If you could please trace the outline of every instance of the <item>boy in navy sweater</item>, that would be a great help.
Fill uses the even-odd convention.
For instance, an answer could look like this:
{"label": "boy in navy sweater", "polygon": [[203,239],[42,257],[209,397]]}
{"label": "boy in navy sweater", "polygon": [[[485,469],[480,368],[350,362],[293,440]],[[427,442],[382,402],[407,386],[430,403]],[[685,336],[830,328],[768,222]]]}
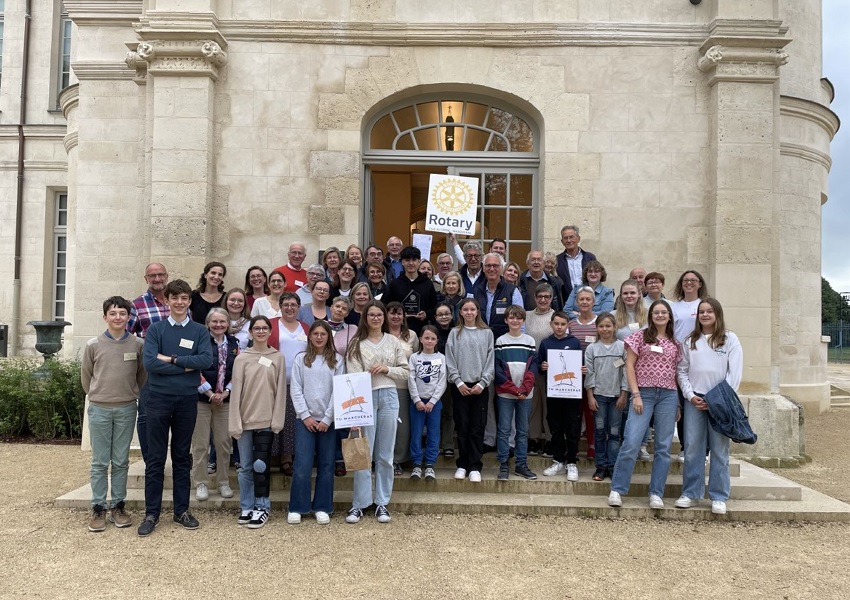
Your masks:
{"label": "boy in navy sweater", "polygon": [[[581,399],[556,398],[547,396],[547,419],[552,437],[553,464],[543,471],[545,476],[553,476],[564,472],[566,463],[567,478],[570,482],[578,480],[577,460],[578,444],[581,431]],[[580,341],[569,333],[567,315],[562,311],[557,311],[552,315],[550,323],[554,334],[541,341],[538,353],[539,368],[542,373],[548,371],[548,350],[580,350]]]}
{"label": "boy in navy sweater", "polygon": [[212,352],[209,332],[205,327],[191,320],[188,315],[192,289],[187,282],[177,279],[165,287],[165,299],[170,311],[168,319],[154,323],[148,330],[144,342],[143,363],[148,373],[150,392],[147,407],[147,432],[148,452],[145,458],[145,517],[138,529],[139,536],[151,535],[158,522],[161,510],[165,463],[170,430],[173,480],[174,521],[187,529],[196,529],[200,524],[189,511],[191,457],[190,452],[191,440],[197,416],[197,388],[200,384],[200,371],[212,364]]}

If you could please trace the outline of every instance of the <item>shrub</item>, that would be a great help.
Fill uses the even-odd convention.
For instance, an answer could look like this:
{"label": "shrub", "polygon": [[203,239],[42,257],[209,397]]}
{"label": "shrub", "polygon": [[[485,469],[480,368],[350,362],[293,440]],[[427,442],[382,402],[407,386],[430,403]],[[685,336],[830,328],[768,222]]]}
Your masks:
{"label": "shrub", "polygon": [[31,435],[40,439],[81,437],[85,396],[80,381],[80,362],[51,360],[46,363],[31,359],[12,359],[0,363],[0,435],[10,436]]}

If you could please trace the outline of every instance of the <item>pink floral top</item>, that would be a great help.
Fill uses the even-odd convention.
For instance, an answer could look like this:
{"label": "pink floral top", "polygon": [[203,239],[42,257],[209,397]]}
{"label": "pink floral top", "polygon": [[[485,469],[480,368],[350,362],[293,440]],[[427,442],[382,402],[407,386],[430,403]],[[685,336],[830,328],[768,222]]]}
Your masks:
{"label": "pink floral top", "polygon": [[[624,340],[625,345],[637,354],[637,360],[635,366],[635,373],[639,387],[655,387],[667,389],[677,389],[676,378],[676,371],[677,365],[682,356],[681,348],[676,340],[660,339],[653,345],[647,344],[644,340],[644,331],[640,330],[630,335]],[[652,350],[659,347],[663,350],[660,352]]]}

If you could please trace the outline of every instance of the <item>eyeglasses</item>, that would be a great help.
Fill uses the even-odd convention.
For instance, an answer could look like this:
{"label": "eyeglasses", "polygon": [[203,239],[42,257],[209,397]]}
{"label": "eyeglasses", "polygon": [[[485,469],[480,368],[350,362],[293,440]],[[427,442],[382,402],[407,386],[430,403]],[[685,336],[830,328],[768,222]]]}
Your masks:
{"label": "eyeglasses", "polygon": [[266,333],[270,331],[270,327],[255,327],[251,329],[253,330],[251,331],[258,333]]}
{"label": "eyeglasses", "polygon": [[687,278],[682,280],[683,283],[694,284],[700,283],[700,280],[695,278]]}
{"label": "eyeglasses", "polygon": [[501,264],[485,264],[484,267],[486,269],[496,269],[501,268]]}
{"label": "eyeglasses", "polygon": [[329,293],[329,290],[322,288],[315,288],[314,290],[316,293],[327,294]]}
{"label": "eyeglasses", "polygon": [[165,278],[168,276],[167,273],[152,273],[145,276],[148,278],[152,279]]}
{"label": "eyeglasses", "polygon": [[470,253],[465,255],[467,259],[468,260],[473,259],[477,260],[481,258],[482,255],[477,253]]}
{"label": "eyeglasses", "polygon": [[655,285],[661,285],[661,282],[657,280],[646,280],[645,283],[646,286]]}
{"label": "eyeglasses", "polygon": [[542,299],[540,300],[547,299],[551,299],[552,297],[552,295],[546,294],[541,294],[536,296],[537,299]]}
{"label": "eyeglasses", "polygon": [[451,317],[451,313],[449,312],[440,312],[442,313],[438,313],[435,315],[437,318],[444,317]]}
{"label": "eyeglasses", "polygon": [[373,319],[383,318],[383,313],[371,313],[366,315],[368,316],[366,317]]}
{"label": "eyeglasses", "polygon": [[281,305],[282,310],[283,309],[298,309],[299,307],[300,306],[296,303],[292,302],[288,302]]}

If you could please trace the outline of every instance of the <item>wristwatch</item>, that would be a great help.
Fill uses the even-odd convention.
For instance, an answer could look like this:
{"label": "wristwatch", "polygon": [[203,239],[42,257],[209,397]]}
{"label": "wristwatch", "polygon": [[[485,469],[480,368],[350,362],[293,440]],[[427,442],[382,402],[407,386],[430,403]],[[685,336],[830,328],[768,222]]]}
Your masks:
{"label": "wristwatch", "polygon": [[170,363],[176,365],[176,361],[177,355],[173,355],[172,354]]}

